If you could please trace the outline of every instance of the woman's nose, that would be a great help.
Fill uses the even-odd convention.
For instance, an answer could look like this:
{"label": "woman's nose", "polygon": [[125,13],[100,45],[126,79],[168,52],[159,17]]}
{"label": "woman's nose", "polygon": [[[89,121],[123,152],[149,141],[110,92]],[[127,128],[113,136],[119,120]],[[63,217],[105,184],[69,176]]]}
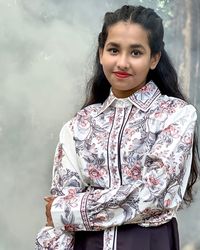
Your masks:
{"label": "woman's nose", "polygon": [[127,70],[129,68],[129,64],[128,57],[124,54],[118,56],[117,65],[118,69],[125,70]]}

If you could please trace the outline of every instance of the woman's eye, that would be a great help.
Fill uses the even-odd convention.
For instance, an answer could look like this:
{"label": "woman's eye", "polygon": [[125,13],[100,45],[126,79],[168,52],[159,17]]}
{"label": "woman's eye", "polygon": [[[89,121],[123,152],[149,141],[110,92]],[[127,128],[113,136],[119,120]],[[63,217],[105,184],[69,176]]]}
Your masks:
{"label": "woman's eye", "polygon": [[138,56],[142,55],[142,52],[138,50],[135,50],[131,52],[132,56]]}
{"label": "woman's eye", "polygon": [[111,48],[107,50],[112,54],[117,54],[118,50],[115,48]]}

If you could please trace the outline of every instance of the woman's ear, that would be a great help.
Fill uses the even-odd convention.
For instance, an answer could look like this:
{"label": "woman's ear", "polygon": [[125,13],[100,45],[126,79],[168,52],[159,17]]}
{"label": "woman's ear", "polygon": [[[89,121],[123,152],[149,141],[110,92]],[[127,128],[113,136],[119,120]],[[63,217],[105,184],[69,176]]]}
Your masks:
{"label": "woman's ear", "polygon": [[161,52],[158,52],[158,53],[152,56],[151,58],[151,62],[150,69],[153,70],[154,70],[159,62],[159,61],[161,57]]}
{"label": "woman's ear", "polygon": [[102,64],[102,63],[103,49],[101,48],[99,48],[99,56],[100,64]]}

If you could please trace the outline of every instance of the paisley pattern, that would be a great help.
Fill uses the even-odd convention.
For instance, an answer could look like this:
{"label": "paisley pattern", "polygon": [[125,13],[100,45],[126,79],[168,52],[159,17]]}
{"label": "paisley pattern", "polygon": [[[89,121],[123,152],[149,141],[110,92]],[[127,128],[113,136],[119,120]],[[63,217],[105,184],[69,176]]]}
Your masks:
{"label": "paisley pattern", "polygon": [[[90,230],[104,230],[104,250],[116,248],[117,227],[123,224],[135,223],[145,227],[162,225],[174,217],[178,208],[182,202],[186,188],[191,166],[193,137],[196,118],[196,112],[194,107],[179,99],[162,95],[155,84],[151,81],[131,96],[124,99],[117,99],[111,91],[110,95],[104,103],[91,105],[78,112],[75,117],[63,126],[55,156],[51,194],[56,196],[52,206],[52,213],[55,229],[51,229],[52,245],[70,242],[68,247],[58,249],[73,249],[73,231]],[[42,229],[37,238],[37,249],[57,249],[55,248],[39,248],[50,242],[47,231]],[[56,230],[63,230],[63,233],[57,233]]]}

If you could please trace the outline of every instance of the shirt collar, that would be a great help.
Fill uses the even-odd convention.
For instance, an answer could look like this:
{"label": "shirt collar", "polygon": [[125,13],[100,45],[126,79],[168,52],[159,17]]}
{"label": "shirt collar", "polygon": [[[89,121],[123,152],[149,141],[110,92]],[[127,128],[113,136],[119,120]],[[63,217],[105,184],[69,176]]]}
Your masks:
{"label": "shirt collar", "polygon": [[153,81],[151,81],[147,83],[147,84],[137,91],[130,96],[126,98],[119,98],[115,97],[111,89],[110,94],[108,97],[102,105],[100,109],[97,114],[98,115],[103,112],[110,106],[119,107],[124,108],[122,107],[127,107],[131,105],[133,105],[137,107],[139,109],[145,112],[149,109],[152,103],[161,95],[160,91]]}

